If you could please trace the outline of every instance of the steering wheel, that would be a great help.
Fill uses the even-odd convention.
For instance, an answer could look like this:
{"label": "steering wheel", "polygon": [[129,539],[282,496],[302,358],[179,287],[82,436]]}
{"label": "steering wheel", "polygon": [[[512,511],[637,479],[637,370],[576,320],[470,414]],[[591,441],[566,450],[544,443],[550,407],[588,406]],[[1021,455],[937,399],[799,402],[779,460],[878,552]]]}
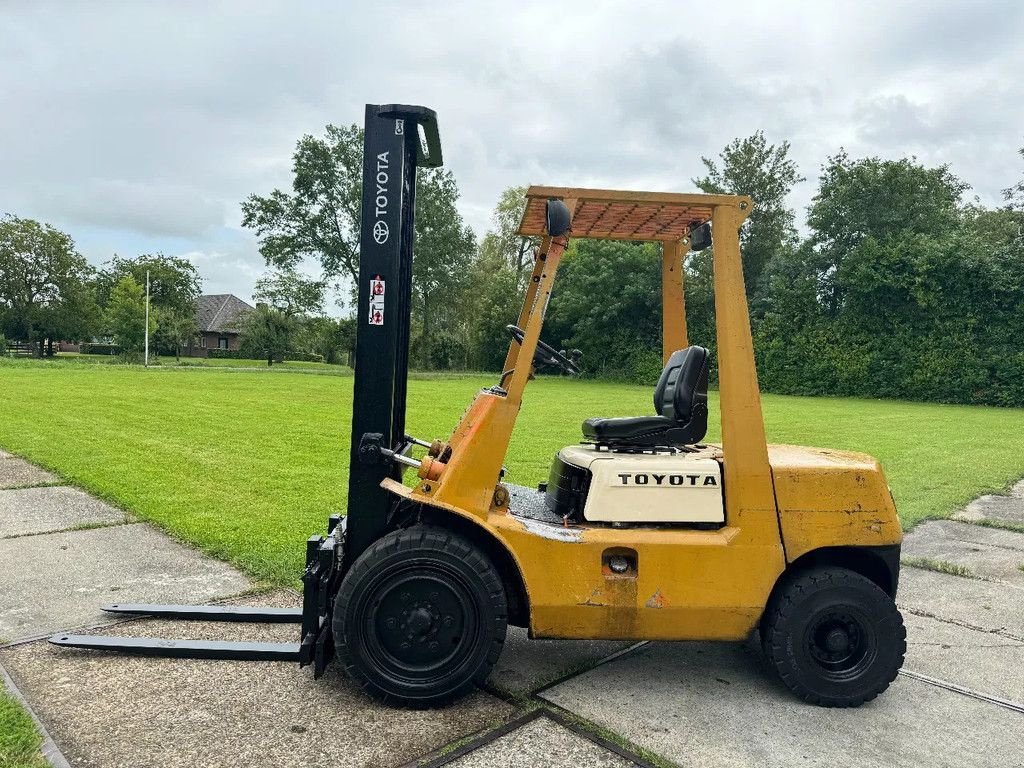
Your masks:
{"label": "steering wheel", "polygon": [[[582,372],[576,361],[567,356],[565,351],[556,351],[553,347],[538,339],[533,359],[534,365],[554,365],[570,375],[578,375]],[[525,336],[525,332],[516,325],[509,325],[505,328],[510,332],[512,339],[521,345]]]}

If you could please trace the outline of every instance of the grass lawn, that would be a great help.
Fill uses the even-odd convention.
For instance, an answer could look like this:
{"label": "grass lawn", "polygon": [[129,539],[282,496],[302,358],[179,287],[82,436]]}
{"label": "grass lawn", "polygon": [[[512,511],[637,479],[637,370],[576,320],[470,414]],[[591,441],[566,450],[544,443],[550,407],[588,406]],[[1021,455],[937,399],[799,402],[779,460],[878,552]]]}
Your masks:
{"label": "grass lawn", "polygon": [[165,366],[206,367],[224,367],[284,370],[308,370],[328,372],[340,375],[352,375],[352,369],[346,366],[328,364],[323,362],[301,361],[293,361],[275,362],[273,366],[268,366],[266,359],[232,359],[210,358],[195,358],[183,357],[177,362],[174,357],[160,357],[160,365]]}
{"label": "grass lawn", "polygon": [[[178,361],[172,356],[157,357],[150,359],[150,366],[221,367],[248,368],[282,370],[310,370],[334,373],[340,375],[352,375],[352,370],[346,366],[332,365],[322,362],[302,361],[286,361],[277,363],[268,367],[266,359],[234,359],[182,357]],[[28,362],[34,364],[78,364],[127,365],[121,357],[112,355],[100,355],[63,352],[56,354],[53,358],[42,361],[15,358],[14,362]]]}
{"label": "grass lawn", "polygon": [[[328,514],[344,509],[353,378],[282,372],[280,376],[248,371],[171,369],[0,361],[0,446],[28,457],[79,485],[165,528],[169,532],[270,582],[296,585],[308,534],[324,530]],[[767,431],[771,441],[860,450],[877,456],[885,466],[904,525],[948,513],[981,493],[1001,490],[1024,473],[1024,410],[771,395],[764,397]],[[585,417],[642,414],[651,412],[651,387],[543,377],[530,385],[507,461],[509,481],[530,485],[546,478],[551,457],[559,447],[579,441],[579,424]],[[491,376],[415,376],[409,386],[408,430],[423,438],[446,437],[477,388],[494,383]],[[712,392],[709,440],[718,439],[717,396]]]}
{"label": "grass lawn", "polygon": [[49,765],[40,752],[41,738],[31,718],[18,702],[4,691],[2,682],[0,682],[0,768],[44,768]]}

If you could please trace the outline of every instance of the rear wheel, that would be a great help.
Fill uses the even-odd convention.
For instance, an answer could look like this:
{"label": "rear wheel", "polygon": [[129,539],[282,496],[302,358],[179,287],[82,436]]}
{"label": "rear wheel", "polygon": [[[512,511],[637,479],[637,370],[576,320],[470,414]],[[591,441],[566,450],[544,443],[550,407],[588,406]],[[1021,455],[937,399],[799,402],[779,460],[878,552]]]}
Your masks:
{"label": "rear wheel", "polygon": [[762,635],[766,657],[786,686],[808,703],[832,707],[855,707],[873,699],[888,687],[902,665],[906,649],[906,633],[902,618],[892,598],[866,577],[844,568],[815,568],[792,577],[772,600],[762,625]]}
{"label": "rear wheel", "polygon": [[463,537],[438,527],[417,526],[385,535],[358,558],[344,578],[336,599],[332,625],[338,657],[350,676],[370,695],[387,704],[416,707],[439,706],[460,697],[485,680],[502,649],[507,625],[506,597],[499,574],[484,553]]}

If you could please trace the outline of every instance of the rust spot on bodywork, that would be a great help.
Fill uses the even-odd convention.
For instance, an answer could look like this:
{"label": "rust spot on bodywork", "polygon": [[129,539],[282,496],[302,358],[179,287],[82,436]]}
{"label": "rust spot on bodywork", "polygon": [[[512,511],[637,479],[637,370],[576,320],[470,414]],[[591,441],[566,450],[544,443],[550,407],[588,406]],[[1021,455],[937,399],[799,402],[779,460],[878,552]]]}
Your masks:
{"label": "rust spot on bodywork", "polygon": [[645,607],[650,608],[659,609],[664,607],[666,603],[665,599],[659,588],[646,602]]}
{"label": "rust spot on bodywork", "polygon": [[589,597],[584,601],[576,604],[581,606],[598,607],[607,607],[609,604],[596,600],[598,599],[601,591],[599,588],[593,590]]}

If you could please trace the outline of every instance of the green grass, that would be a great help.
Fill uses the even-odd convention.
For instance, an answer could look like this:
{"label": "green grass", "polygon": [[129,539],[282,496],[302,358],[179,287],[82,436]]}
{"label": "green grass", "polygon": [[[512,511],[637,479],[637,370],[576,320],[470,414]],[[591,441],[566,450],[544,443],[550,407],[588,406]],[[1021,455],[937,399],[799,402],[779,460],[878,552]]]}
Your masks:
{"label": "green grass", "polygon": [[[23,455],[91,491],[269,582],[294,585],[302,567],[305,537],[324,528],[328,514],[344,510],[352,397],[352,377],[242,371],[178,369],[145,370],[131,366],[100,366],[24,361],[0,361],[0,446]],[[764,396],[767,431],[771,441],[866,451],[883,461],[904,525],[948,514],[979,494],[1002,490],[1024,473],[1024,410],[843,399]],[[529,485],[545,479],[551,459],[559,447],[579,441],[579,423],[589,416],[642,414],[651,412],[651,387],[542,377],[530,385],[507,459],[508,481]],[[494,383],[494,376],[414,376],[409,385],[408,430],[423,438],[446,437],[477,389]],[[711,394],[710,441],[718,437],[716,392]]]}
{"label": "green grass", "polygon": [[[281,371],[282,370],[303,370],[330,373],[341,375],[352,375],[352,370],[347,366],[308,361],[290,361],[278,362],[268,367],[266,359],[234,359],[182,357],[178,361],[172,356],[163,356],[150,358],[151,367],[239,368]],[[45,365],[53,367],[96,365],[142,367],[141,362],[127,362],[119,356],[61,352],[50,358],[39,359],[24,357],[0,358],[0,364],[14,366],[23,365],[34,366]]]}
{"label": "green grass", "polygon": [[302,361],[284,361],[268,367],[266,359],[233,359],[211,358],[196,358],[182,357],[179,362],[172,357],[162,357],[159,362],[163,366],[207,367],[223,367],[289,370],[306,370],[327,371],[344,375],[352,375],[352,370],[346,366],[332,365],[320,362]]}
{"label": "green grass", "polygon": [[43,768],[49,765],[39,750],[42,739],[29,715],[14,698],[4,691],[0,682],[0,768]]}
{"label": "green grass", "polygon": [[935,558],[925,557],[905,557],[901,559],[901,565],[966,578],[971,578],[975,575],[970,568],[966,566]]}
{"label": "green grass", "polygon": [[971,524],[990,528],[1010,531],[1020,533],[1024,533],[1024,524],[995,518],[982,518],[975,520],[964,520]]}

